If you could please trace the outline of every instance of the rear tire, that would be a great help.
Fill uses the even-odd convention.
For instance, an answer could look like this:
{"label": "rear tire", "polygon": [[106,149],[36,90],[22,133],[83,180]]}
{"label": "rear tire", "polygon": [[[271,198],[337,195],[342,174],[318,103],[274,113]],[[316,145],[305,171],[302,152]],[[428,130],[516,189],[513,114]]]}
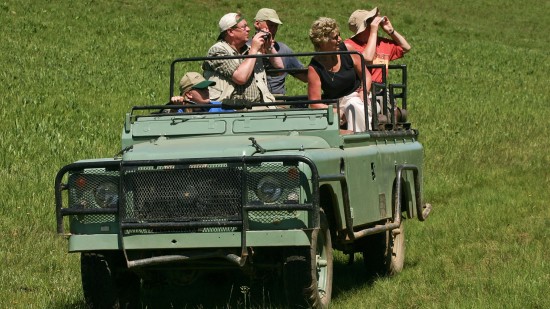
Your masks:
{"label": "rear tire", "polygon": [[101,253],[95,253],[85,252],[81,254],[81,266],[82,284],[84,295],[87,305],[91,308],[107,308],[120,309],[139,308],[140,304],[140,290],[141,286],[140,279],[137,275],[127,269],[124,258],[121,254],[109,252]]}
{"label": "rear tire", "polygon": [[288,248],[285,260],[283,273],[286,296],[289,304],[291,308],[328,308],[331,299],[333,276],[333,256],[330,232],[325,215],[321,211],[320,216],[320,229],[313,230],[310,248],[302,247]]}

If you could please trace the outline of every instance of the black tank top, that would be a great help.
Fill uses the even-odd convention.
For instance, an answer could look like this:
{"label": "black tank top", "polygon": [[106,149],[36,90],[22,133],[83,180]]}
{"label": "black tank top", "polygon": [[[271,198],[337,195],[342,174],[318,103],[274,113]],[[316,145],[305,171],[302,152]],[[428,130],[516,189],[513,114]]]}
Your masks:
{"label": "black tank top", "polygon": [[[321,82],[321,87],[323,92],[322,97],[324,99],[336,99],[348,95],[358,89],[361,84],[361,80],[357,75],[354,68],[352,58],[350,54],[339,54],[341,63],[339,72],[330,72],[325,69],[322,64],[313,58],[312,59],[309,65],[313,67],[319,75]],[[340,50],[346,50],[344,43],[340,44]]]}

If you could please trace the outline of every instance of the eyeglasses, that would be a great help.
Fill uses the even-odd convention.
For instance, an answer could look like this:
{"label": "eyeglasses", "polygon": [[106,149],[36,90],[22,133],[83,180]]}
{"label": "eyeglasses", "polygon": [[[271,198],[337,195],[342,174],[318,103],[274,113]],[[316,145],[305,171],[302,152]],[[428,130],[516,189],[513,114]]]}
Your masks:
{"label": "eyeglasses", "polygon": [[248,25],[249,24],[245,24],[245,25],[240,27],[238,26],[233,26],[232,29],[240,29],[244,31],[246,31],[248,27],[248,29],[250,29]]}

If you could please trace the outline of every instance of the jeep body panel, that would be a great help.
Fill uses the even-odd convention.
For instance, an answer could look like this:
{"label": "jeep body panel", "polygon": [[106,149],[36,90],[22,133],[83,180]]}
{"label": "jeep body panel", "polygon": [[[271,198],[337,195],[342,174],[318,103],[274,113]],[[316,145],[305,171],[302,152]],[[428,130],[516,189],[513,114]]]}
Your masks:
{"label": "jeep body panel", "polygon": [[213,136],[208,138],[200,137],[192,137],[184,139],[169,139],[164,137],[160,137],[147,142],[135,144],[132,149],[125,153],[123,159],[128,161],[135,160],[167,159],[188,158],[211,158],[220,157],[251,156],[258,152],[249,139],[250,137],[254,137],[258,144],[263,148],[270,153],[283,150],[317,149],[315,148],[326,149],[330,147],[323,138],[312,136],[291,136],[269,135],[252,135],[250,136]]}

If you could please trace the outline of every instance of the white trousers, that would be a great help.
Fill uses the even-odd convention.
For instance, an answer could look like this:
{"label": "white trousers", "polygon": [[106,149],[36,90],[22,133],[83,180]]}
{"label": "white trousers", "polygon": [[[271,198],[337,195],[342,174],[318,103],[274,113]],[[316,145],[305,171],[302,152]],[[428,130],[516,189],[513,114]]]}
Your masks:
{"label": "white trousers", "polygon": [[368,99],[367,106],[368,122],[365,121],[365,105],[358,92],[354,92],[350,94],[339,99],[340,114],[345,116],[347,121],[347,130],[358,132],[363,132],[367,130],[367,124],[370,131],[371,128],[372,120],[372,112],[370,104],[370,98]]}

